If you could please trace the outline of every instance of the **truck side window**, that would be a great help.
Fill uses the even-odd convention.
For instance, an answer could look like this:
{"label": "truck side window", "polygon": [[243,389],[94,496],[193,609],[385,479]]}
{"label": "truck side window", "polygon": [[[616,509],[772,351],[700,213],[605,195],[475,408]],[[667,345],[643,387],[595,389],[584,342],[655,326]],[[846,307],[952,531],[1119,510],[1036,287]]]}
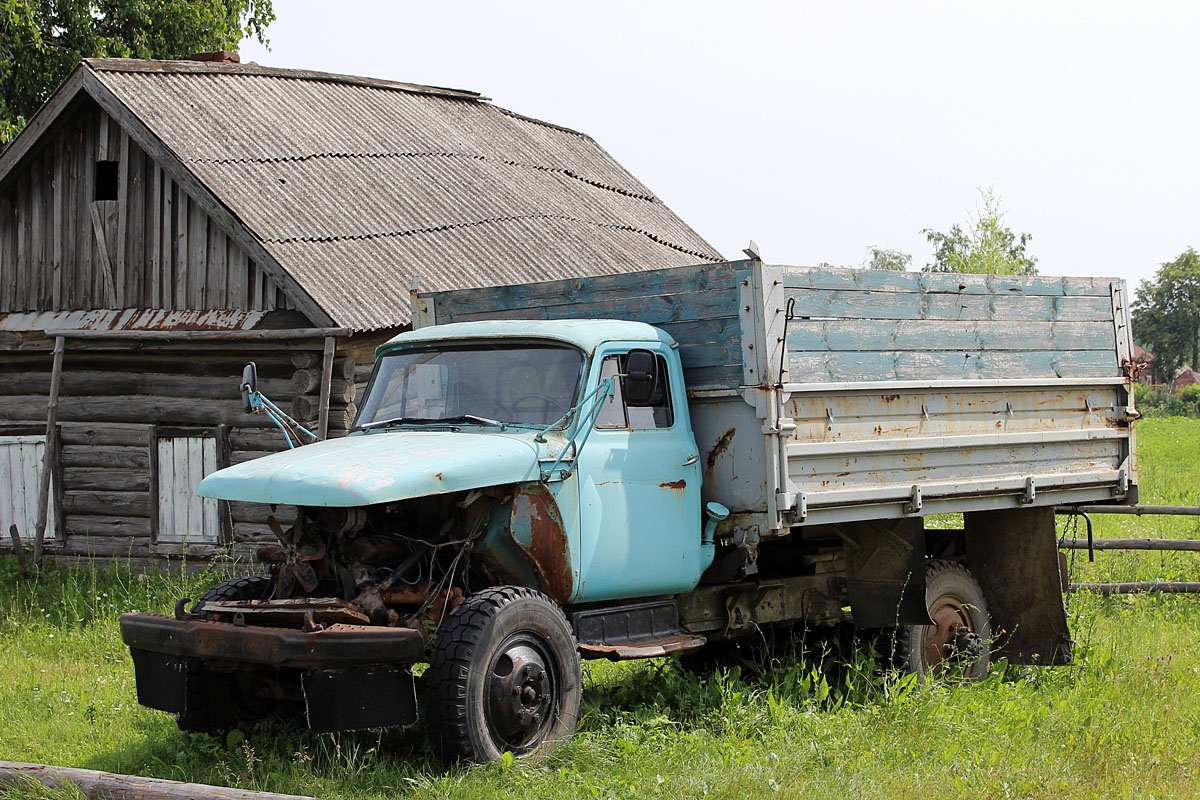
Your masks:
{"label": "truck side window", "polygon": [[[657,358],[659,379],[653,396],[646,406],[631,406],[625,403],[619,379],[615,382],[613,395],[607,399],[597,417],[596,428],[658,429],[670,428],[674,421],[670,400],[669,382],[666,361],[660,354]],[[624,373],[626,356],[609,355],[602,361],[600,375],[601,379]]]}

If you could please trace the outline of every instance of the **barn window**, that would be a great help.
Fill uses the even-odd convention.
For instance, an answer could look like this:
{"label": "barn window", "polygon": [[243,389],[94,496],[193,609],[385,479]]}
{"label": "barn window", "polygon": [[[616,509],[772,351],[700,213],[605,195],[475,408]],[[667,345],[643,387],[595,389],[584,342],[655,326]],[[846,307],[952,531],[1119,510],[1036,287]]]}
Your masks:
{"label": "barn window", "polygon": [[[44,436],[0,436],[0,531],[7,538],[10,527],[15,524],[25,543],[31,543],[35,535],[35,528],[38,515],[40,482],[46,443]],[[55,538],[57,528],[54,511],[54,505],[52,501],[48,506],[48,513],[44,539],[48,541]],[[54,477],[52,473],[50,498],[54,497]]]}
{"label": "barn window", "polygon": [[119,166],[119,161],[101,160],[96,162],[95,177],[95,187],[94,200],[99,201],[118,200]]}
{"label": "barn window", "polygon": [[198,497],[196,489],[202,479],[218,469],[218,441],[212,430],[184,432],[160,429],[152,440],[152,468],[155,479],[155,541],[161,543],[218,544],[221,538],[220,509],[217,499]]}

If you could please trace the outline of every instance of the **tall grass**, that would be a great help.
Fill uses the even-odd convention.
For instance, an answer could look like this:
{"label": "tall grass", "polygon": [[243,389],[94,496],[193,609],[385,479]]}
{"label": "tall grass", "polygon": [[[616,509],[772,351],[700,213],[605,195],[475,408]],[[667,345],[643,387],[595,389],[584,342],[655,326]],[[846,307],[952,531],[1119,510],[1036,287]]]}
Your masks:
{"label": "tall grass", "polygon": [[[53,569],[37,581],[20,577],[10,560],[0,560],[0,759],[40,762],[331,798],[458,797],[627,798],[631,797],[996,798],[1167,798],[1200,796],[1200,602],[1188,597],[1071,597],[1070,612],[1077,657],[1072,666],[1050,669],[999,665],[988,679],[971,687],[882,675],[868,649],[831,632],[772,638],[742,649],[725,668],[693,674],[672,661],[585,664],[585,694],[579,735],[545,760],[443,770],[429,756],[422,722],[411,729],[315,735],[268,722],[220,739],[179,732],[170,716],[137,706],[131,665],[115,622],[120,612],[138,610],[170,613],[178,596],[196,596],[221,575],[139,575],[121,566],[100,570]],[[1154,420],[1139,427],[1143,501],[1196,504],[1200,490],[1200,468],[1193,456],[1200,441],[1200,420]],[[1088,581],[1197,577],[1200,554],[1100,552],[1094,565],[1077,553],[1074,577]],[[1096,518],[1098,536],[1200,537],[1200,519]],[[32,788],[7,796],[29,798],[74,796]]]}

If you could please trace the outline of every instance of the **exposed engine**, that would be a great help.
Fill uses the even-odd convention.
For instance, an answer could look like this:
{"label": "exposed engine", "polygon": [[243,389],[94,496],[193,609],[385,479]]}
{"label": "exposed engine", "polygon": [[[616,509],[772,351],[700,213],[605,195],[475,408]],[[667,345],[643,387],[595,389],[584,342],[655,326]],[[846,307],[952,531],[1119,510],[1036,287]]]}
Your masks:
{"label": "exposed engine", "polygon": [[294,525],[285,531],[273,517],[269,521],[280,543],[259,549],[259,560],[272,565],[273,592],[268,599],[273,605],[298,598],[327,598],[343,602],[325,607],[323,617],[379,625],[413,627],[428,633],[471,592],[473,578],[477,589],[492,579],[484,558],[472,563],[472,553],[499,511],[507,507],[513,492],[506,486],[454,494],[432,496],[374,506],[346,508],[300,508]]}

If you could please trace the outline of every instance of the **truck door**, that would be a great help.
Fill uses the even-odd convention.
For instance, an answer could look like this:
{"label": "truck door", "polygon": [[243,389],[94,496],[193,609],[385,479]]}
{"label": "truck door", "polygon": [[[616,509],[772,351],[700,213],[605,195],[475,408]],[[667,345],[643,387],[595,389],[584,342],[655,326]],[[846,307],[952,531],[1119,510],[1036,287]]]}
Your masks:
{"label": "truck door", "polygon": [[595,420],[595,427],[577,459],[580,519],[580,590],[575,602],[666,594],[689,590],[696,585],[700,572],[701,514],[701,471],[687,407],[682,372],[677,355],[665,344],[644,342],[602,345],[592,366],[589,385],[595,387],[602,378],[624,374],[630,351],[651,351],[657,366],[654,389],[647,405],[627,404],[619,377],[614,383],[614,394],[607,399]]}

